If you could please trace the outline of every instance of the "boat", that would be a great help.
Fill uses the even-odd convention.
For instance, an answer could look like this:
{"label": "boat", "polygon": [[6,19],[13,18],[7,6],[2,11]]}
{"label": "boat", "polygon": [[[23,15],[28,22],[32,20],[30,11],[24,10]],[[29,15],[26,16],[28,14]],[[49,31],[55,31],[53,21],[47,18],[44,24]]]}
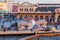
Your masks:
{"label": "boat", "polygon": [[[43,37],[53,37],[51,38],[58,36],[60,36],[60,32],[47,32],[45,33],[41,33],[31,36],[20,39],[21,40],[40,40],[42,36]],[[50,40],[50,39],[49,38],[49,40]]]}

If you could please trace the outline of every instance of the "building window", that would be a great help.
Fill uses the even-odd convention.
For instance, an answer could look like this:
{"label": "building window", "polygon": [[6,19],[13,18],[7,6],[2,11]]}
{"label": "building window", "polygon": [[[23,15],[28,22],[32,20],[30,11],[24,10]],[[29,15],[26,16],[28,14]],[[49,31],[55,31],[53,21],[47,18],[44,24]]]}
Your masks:
{"label": "building window", "polygon": [[28,11],[28,8],[26,8],[25,11]]}
{"label": "building window", "polygon": [[60,16],[59,14],[57,21],[60,22]]}
{"label": "building window", "polygon": [[25,15],[25,18],[28,18],[28,15]]}
{"label": "building window", "polygon": [[30,7],[30,11],[33,11],[32,7],[31,9]]}
{"label": "building window", "polygon": [[49,17],[47,16],[45,16],[45,20],[48,21],[49,21]]}
{"label": "building window", "polygon": [[43,16],[40,16],[41,21],[43,18]]}
{"label": "building window", "polygon": [[36,22],[38,20],[38,16],[35,16]]}
{"label": "building window", "polygon": [[51,16],[50,19],[51,22],[54,22],[54,16]]}
{"label": "building window", "polygon": [[20,11],[23,11],[23,8],[20,8]]}
{"label": "building window", "polygon": [[30,17],[33,17],[31,14]]}

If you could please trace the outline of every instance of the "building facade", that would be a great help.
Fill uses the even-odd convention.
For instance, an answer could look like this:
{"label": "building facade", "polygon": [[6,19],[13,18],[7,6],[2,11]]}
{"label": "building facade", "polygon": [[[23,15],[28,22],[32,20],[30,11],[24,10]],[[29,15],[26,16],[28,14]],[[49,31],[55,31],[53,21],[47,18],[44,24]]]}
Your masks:
{"label": "building facade", "polygon": [[21,2],[13,3],[9,0],[6,0],[6,4],[7,6],[5,7],[8,7],[4,9],[6,10],[7,8],[8,13],[12,13],[8,15],[12,15],[12,14],[16,16],[18,18],[23,18],[23,19],[28,17],[32,17],[37,19],[35,20],[40,20],[44,19],[45,20],[49,23],[52,24],[58,22],[60,22],[60,4],[34,4],[27,2],[19,3]]}
{"label": "building facade", "polygon": [[6,7],[6,3],[4,2],[0,2],[0,10],[7,10]]}
{"label": "building facade", "polygon": [[60,4],[32,4],[28,2],[25,2],[20,4],[19,2],[18,8],[18,12],[16,17],[19,18],[23,18],[32,17],[37,19],[35,20],[43,20],[43,19],[47,21],[48,21],[48,23],[52,24],[53,23],[60,22],[60,14],[59,13],[60,9],[59,11],[60,6],[59,8]]}

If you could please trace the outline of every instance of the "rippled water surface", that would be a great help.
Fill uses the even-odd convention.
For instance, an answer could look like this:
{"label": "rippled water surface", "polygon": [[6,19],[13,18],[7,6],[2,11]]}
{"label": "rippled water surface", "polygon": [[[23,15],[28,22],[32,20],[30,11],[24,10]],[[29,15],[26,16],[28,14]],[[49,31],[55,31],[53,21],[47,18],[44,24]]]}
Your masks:
{"label": "rippled water surface", "polygon": [[40,40],[60,40],[60,36],[55,36],[57,37],[40,37]]}
{"label": "rippled water surface", "polygon": [[[54,36],[52,37],[40,37],[40,39],[38,40],[55,40],[60,40],[60,36]],[[39,39],[38,38],[36,38],[34,39],[32,40],[37,40]]]}
{"label": "rippled water surface", "polygon": [[19,35],[17,36],[0,36],[0,40],[18,40],[22,38],[30,36],[31,35]]}

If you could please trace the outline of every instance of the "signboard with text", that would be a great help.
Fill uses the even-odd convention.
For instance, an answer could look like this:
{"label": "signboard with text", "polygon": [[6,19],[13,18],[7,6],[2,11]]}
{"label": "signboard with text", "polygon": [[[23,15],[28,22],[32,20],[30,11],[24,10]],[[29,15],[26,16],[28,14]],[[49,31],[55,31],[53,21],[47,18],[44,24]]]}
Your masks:
{"label": "signboard with text", "polygon": [[14,5],[12,7],[12,12],[18,12],[18,6]]}

